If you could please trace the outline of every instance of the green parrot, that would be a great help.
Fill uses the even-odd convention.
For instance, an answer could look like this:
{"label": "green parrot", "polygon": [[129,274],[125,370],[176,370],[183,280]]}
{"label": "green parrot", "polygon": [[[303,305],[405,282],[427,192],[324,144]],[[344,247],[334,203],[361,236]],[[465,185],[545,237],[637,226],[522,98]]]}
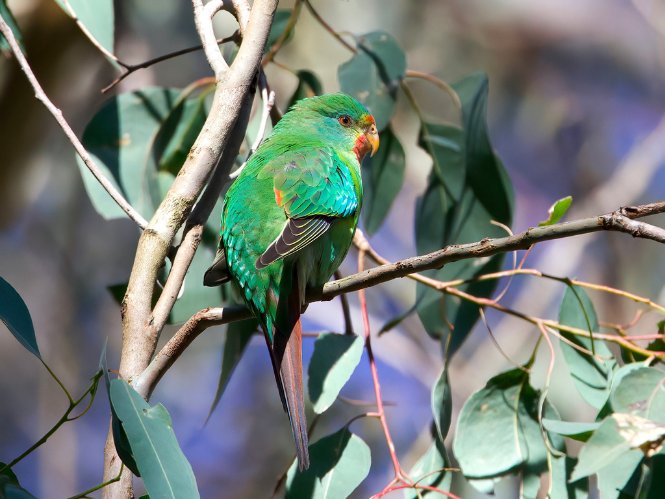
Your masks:
{"label": "green parrot", "polygon": [[279,121],[272,132],[251,157],[225,196],[222,215],[221,239],[216,259],[204,276],[204,285],[213,286],[231,280],[237,285],[244,300],[261,324],[268,347],[281,399],[290,420],[300,469],[309,468],[307,425],[304,408],[301,341],[302,335],[300,316],[305,304],[305,288],[324,286],[340,265],[350,247],[358,219],[362,201],[361,163],[367,152],[374,154],[380,145],[374,118],[362,104],[346,94],[338,93],[299,100]]}

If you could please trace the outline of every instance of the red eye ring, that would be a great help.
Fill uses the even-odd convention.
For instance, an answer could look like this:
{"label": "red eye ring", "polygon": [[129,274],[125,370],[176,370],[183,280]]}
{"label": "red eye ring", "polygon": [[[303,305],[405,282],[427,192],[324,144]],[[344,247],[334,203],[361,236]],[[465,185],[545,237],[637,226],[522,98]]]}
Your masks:
{"label": "red eye ring", "polygon": [[346,127],[350,127],[352,124],[352,120],[350,116],[348,115],[341,115],[338,119],[339,123],[343,126]]}

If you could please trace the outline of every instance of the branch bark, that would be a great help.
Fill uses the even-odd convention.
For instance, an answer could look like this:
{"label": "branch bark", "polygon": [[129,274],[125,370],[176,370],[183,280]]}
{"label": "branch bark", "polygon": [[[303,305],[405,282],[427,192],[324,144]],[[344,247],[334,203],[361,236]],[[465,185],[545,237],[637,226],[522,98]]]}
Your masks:
{"label": "branch bark", "polygon": [[[126,294],[121,308],[123,324],[123,344],[120,363],[120,377],[131,382],[146,369],[154,353],[160,330],[151,327],[152,312],[151,301],[157,274],[175,238],[177,232],[186,219],[209,178],[222,153],[226,149],[247,94],[254,83],[278,0],[255,0],[239,51],[231,67],[227,70],[213,34],[210,15],[202,7],[201,0],[193,0],[196,25],[207,56],[217,79],[217,84],[210,113],[186,160],[168,192],[140,238]],[[117,476],[120,463],[109,434],[105,451],[104,480]],[[104,490],[104,497],[131,497],[131,473],[123,473],[121,481]]]}
{"label": "branch bark", "polygon": [[[635,237],[643,237],[665,243],[663,229],[634,219],[665,212],[665,201],[638,206],[624,207],[612,213],[544,227],[531,228],[521,233],[501,238],[487,239],[463,245],[453,245],[428,254],[409,258],[392,263],[381,265],[328,283],[320,290],[307,290],[307,303],[318,301],[328,301],[340,295],[366,288],[401,277],[414,277],[417,272],[441,267],[448,263],[466,259],[487,257],[499,253],[528,249],[533,245],[549,240],[602,231],[615,231],[629,233]],[[244,306],[210,308],[200,311],[187,321],[166,344],[136,381],[134,386],[143,396],[148,397],[164,374],[197,336],[210,327],[248,318],[252,316]],[[359,250],[371,254],[371,248],[364,237],[357,237]],[[625,223],[630,223],[630,229],[626,229]]]}

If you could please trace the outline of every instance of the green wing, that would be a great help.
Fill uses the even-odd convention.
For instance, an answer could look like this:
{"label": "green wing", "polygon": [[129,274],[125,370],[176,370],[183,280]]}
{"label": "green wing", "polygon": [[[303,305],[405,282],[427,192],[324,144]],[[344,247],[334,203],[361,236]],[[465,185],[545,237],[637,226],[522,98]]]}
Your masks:
{"label": "green wing", "polygon": [[355,185],[349,167],[331,148],[316,148],[313,147],[283,154],[264,165],[259,174],[259,178],[273,177],[276,202],[284,209],[288,219],[282,231],[256,262],[256,267],[260,269],[279,259],[298,252],[326,233],[335,219],[349,217],[356,213],[359,206],[358,192],[361,187]]}

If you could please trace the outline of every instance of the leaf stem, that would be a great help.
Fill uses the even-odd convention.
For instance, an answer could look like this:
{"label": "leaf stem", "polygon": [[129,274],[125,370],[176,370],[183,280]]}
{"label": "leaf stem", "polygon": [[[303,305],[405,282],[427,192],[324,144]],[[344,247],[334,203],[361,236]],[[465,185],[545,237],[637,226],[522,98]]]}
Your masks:
{"label": "leaf stem", "polygon": [[99,484],[84,491],[76,495],[70,497],[67,499],[79,499],[83,498],[87,496],[91,493],[99,490],[107,486],[120,480],[122,473],[124,469],[124,464],[121,465],[119,472],[117,476]]}
{"label": "leaf stem", "polygon": [[324,29],[329,33],[342,45],[354,54],[357,53],[357,49],[343,39],[341,35],[328,24],[312,6],[310,0],[303,0],[311,14]]}
{"label": "leaf stem", "polygon": [[416,70],[412,70],[408,69],[406,72],[405,77],[425,80],[433,84],[448,94],[453,103],[458,110],[461,110],[462,106],[459,96],[452,86],[443,80],[435,76],[428,73]]}

